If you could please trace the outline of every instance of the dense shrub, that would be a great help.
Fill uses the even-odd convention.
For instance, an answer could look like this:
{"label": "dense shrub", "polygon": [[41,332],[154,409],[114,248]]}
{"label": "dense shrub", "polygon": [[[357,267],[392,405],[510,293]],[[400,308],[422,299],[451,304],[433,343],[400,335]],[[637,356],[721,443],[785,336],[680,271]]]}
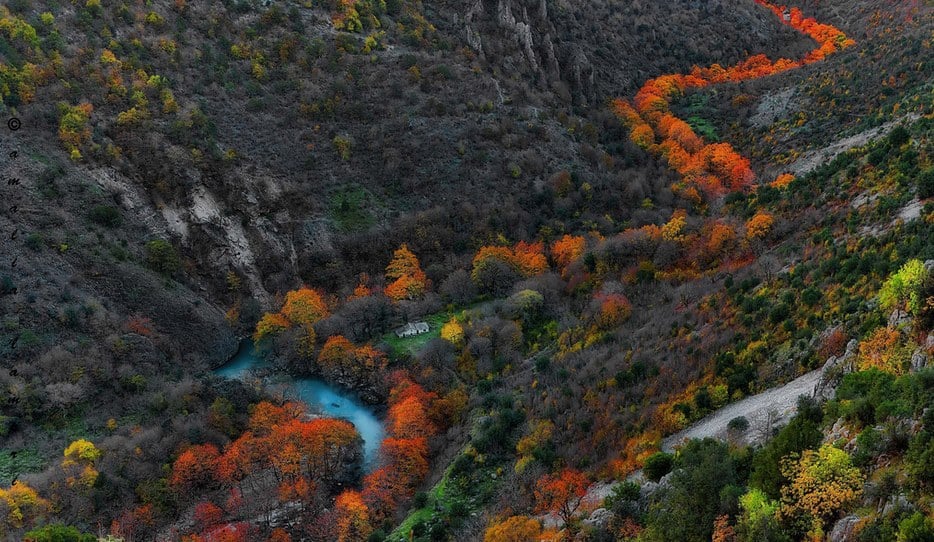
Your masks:
{"label": "dense shrub", "polygon": [[176,250],[172,244],[165,240],[159,239],[147,242],[146,249],[147,264],[153,269],[161,273],[168,275],[172,274],[177,271],[180,265],[180,260]]}
{"label": "dense shrub", "polygon": [[671,471],[674,456],[664,452],[657,452],[647,458],[643,468],[643,472],[647,479],[656,482]]}

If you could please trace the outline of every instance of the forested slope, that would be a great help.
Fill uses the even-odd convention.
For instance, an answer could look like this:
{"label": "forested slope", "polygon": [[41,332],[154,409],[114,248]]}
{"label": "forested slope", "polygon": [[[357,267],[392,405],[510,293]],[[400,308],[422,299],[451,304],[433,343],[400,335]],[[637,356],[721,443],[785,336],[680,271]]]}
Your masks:
{"label": "forested slope", "polygon": [[[653,2],[475,1],[153,2],[14,0],[0,7],[0,92],[3,114],[23,122],[1,140],[4,182],[0,187],[0,405],[0,534],[45,541],[56,529],[134,540],[498,540],[533,539],[743,540],[820,538],[837,524],[868,541],[930,534],[930,389],[932,253],[931,8],[922,2],[805,2],[791,10],[765,1]],[[709,442],[691,443],[673,456],[655,455],[663,439],[725,404],[792,379],[842,354],[852,338],[858,347],[834,401],[810,406],[760,450]],[[361,477],[358,437],[344,421],[316,417],[260,385],[228,381],[209,375],[250,335],[268,362],[261,381],[312,375],[351,389],[384,411],[387,433],[376,469]],[[658,487],[620,486],[601,512],[582,522],[578,497],[593,479],[620,479],[649,463],[674,473]],[[890,129],[802,176],[788,174],[804,154],[879,125]],[[842,480],[839,495],[806,485],[807,474],[827,466]],[[418,319],[429,323],[429,334],[402,340],[392,329]],[[561,514],[566,528],[544,534],[534,515]]]}

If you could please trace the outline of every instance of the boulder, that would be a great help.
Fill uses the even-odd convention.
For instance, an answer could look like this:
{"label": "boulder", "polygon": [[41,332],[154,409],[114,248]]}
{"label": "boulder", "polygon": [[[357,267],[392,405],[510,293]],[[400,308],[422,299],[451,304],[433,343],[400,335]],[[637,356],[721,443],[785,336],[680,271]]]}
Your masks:
{"label": "boulder", "polygon": [[929,361],[929,356],[919,348],[912,355],[910,364],[911,368],[911,372],[917,372],[923,369],[928,365]]}
{"label": "boulder", "polygon": [[845,352],[840,356],[832,356],[828,358],[821,370],[821,376],[814,388],[813,397],[820,401],[832,399],[836,387],[844,376],[855,369],[855,362],[858,345],[858,341],[852,339],[847,345]]}
{"label": "boulder", "polygon": [[609,522],[613,515],[610,511],[604,508],[599,508],[591,512],[590,516],[582,521],[583,525],[599,529],[605,527]]}
{"label": "boulder", "polygon": [[883,507],[881,513],[882,517],[892,517],[896,514],[899,514],[905,512],[912,512],[915,508],[904,494],[899,493],[895,495],[890,496]]}
{"label": "boulder", "polygon": [[852,540],[853,531],[856,524],[860,518],[855,515],[847,515],[836,522],[833,527],[828,537],[828,542],[847,542]]}

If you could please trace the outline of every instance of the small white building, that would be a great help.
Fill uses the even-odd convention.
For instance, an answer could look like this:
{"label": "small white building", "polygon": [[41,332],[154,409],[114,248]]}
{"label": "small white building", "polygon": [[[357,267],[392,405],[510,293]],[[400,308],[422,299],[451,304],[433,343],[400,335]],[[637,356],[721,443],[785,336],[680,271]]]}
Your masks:
{"label": "small white building", "polygon": [[395,331],[397,337],[402,338],[409,337],[426,333],[430,331],[429,325],[425,322],[418,322],[412,323],[410,322]]}

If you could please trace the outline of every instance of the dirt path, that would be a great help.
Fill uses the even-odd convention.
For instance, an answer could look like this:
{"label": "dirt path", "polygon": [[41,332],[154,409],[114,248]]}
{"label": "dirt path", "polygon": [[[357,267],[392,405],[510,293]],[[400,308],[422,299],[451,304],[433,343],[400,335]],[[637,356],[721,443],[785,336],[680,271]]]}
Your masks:
{"label": "dirt path", "polygon": [[795,412],[799,395],[811,396],[815,387],[821,376],[821,369],[817,369],[799,377],[783,386],[769,390],[728,405],[715,412],[691,426],[663,440],[662,449],[670,453],[677,444],[690,439],[709,437],[725,439],[727,435],[727,423],[736,417],[743,416],[749,421],[749,428],[741,435],[737,435],[736,441],[746,443],[755,443],[760,442],[771,433],[771,428],[777,424],[786,422]]}

